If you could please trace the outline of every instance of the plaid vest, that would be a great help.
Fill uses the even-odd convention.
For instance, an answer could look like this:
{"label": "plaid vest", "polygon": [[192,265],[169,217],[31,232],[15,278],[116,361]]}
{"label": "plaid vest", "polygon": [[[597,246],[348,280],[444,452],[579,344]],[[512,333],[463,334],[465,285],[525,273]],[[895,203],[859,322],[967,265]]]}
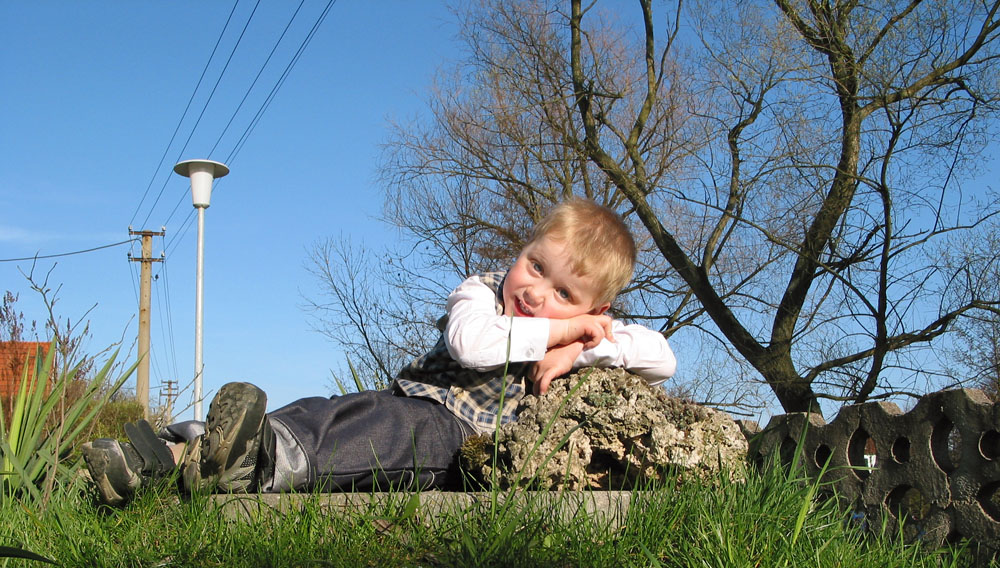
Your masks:
{"label": "plaid vest", "polygon": [[[516,410],[518,403],[525,393],[526,377],[532,362],[510,363],[489,371],[479,371],[463,367],[449,355],[443,333],[447,320],[447,315],[437,322],[442,333],[434,347],[427,353],[397,373],[393,386],[407,396],[428,398],[446,405],[451,412],[481,433],[490,433],[496,428],[498,417],[501,425],[516,420]],[[497,316],[503,314],[502,282],[507,272],[494,272],[480,275],[480,280],[495,292]]]}

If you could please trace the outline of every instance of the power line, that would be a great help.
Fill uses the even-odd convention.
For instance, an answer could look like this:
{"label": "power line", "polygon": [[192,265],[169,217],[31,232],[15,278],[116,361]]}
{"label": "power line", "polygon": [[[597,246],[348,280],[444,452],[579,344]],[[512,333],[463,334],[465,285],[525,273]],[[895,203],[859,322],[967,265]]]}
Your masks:
{"label": "power line", "polygon": [[130,282],[132,285],[135,303],[137,307],[141,305],[140,296],[140,277],[137,273],[133,262],[128,262],[130,274]]}
{"label": "power line", "polygon": [[172,367],[171,365],[172,376],[176,378],[180,376],[178,369],[174,329],[173,328],[173,321],[172,308],[169,291],[170,289],[168,273],[166,263],[164,261],[161,272],[164,278],[163,291],[162,295],[164,299],[166,307],[165,311],[166,315],[165,319],[167,324],[167,337],[169,345]]}
{"label": "power line", "polygon": [[209,152],[209,156],[213,154],[241,109],[266,68],[271,59],[300,11],[306,0],[301,0],[298,6],[294,12],[263,63],[254,79],[251,83],[236,109],[231,116],[228,122],[212,148]]}
{"label": "power line", "polygon": [[[260,121],[270,104],[311,41],[329,13],[336,0],[329,0],[314,22],[305,37],[258,109],[226,159],[225,162],[231,166],[252,132]],[[167,243],[166,249],[171,249],[173,243],[183,237],[188,229],[193,218],[193,211],[189,211],[181,230],[174,232],[174,237]],[[182,195],[173,209],[164,225],[168,224],[186,197]],[[292,15],[290,20],[278,41],[280,43],[299,10],[297,9]],[[240,104],[241,107],[249,94],[249,89]],[[219,145],[220,136],[212,150]],[[271,52],[272,55],[277,46],[277,42]],[[256,77],[250,88],[257,82]],[[220,181],[214,187],[218,189]],[[230,128],[228,123],[226,129]],[[270,60],[271,55],[266,59]],[[228,122],[232,123],[233,118]]]}
{"label": "power line", "polygon": [[[173,133],[161,156],[160,160],[135,211],[129,224],[133,224],[136,217],[139,212],[166,157],[180,129],[210,65],[230,23],[237,7],[239,0],[236,0],[224,26],[203,69],[196,85],[192,93]],[[152,211],[159,199],[159,195],[162,195],[163,189],[161,189],[160,193],[150,209]]]}
{"label": "power line", "polygon": [[[167,226],[170,222],[174,215],[183,203],[186,195],[182,193],[180,197],[171,211],[166,220],[162,225]],[[189,211],[188,215],[184,222],[185,223],[189,223],[193,213]],[[218,187],[218,182],[216,182],[214,187]]]}
{"label": "power line", "polygon": [[269,106],[280,88],[301,56],[305,49],[311,41],[319,27],[325,19],[336,0],[329,0],[326,6],[317,19],[271,91],[265,101],[260,108],[230,154],[226,159],[227,163],[231,163],[242,148],[249,136],[255,128],[263,114]]}
{"label": "power line", "polygon": [[[184,144],[174,161],[179,161],[194,135],[212,100],[216,91],[245,35],[247,29],[255,14],[260,3],[260,0],[258,0],[246,22],[221,71],[191,130]],[[147,225],[155,206],[159,201],[167,184],[166,179],[159,193],[156,200],[151,208],[142,225]]]}
{"label": "power line", "polygon": [[130,243],[135,241],[138,239],[129,239],[124,241],[100,246],[78,251],[45,255],[37,255],[29,257],[6,259],[0,259],[0,262],[13,262],[33,260],[53,258],[82,254]]}
{"label": "power line", "polygon": [[184,237],[189,229],[195,217],[195,210],[192,208],[188,213],[179,230],[174,232],[172,237],[166,244],[164,248],[165,252],[172,252],[175,241],[178,241]]}
{"label": "power line", "polygon": [[[324,8],[315,21],[243,132],[239,137],[226,160],[230,165],[245,144],[306,48],[329,13],[336,0],[328,0]],[[160,318],[161,333],[165,322],[169,356],[166,362],[162,361],[151,352],[158,373],[162,373],[161,363],[172,368],[174,378],[178,378],[176,347],[174,340],[173,320],[166,266],[163,266],[164,286],[162,296],[158,296],[158,303],[166,302],[166,317]],[[263,74],[296,18],[304,4],[304,0],[295,10],[222,132],[217,139],[209,154],[214,153],[227,133]],[[178,156],[178,160],[190,143],[247,30],[260,2],[258,0],[213,87]],[[174,143],[193,103],[194,98],[203,82],[210,64],[213,60],[237,8],[235,4],[199,80],[197,85],[171,138],[161,157],[157,170],[161,168],[170,148]],[[164,254],[174,246],[175,242],[183,239],[189,229],[194,218],[194,210],[189,210],[180,230],[172,232],[171,238],[164,248]],[[143,224],[147,224],[163,196],[170,177],[169,175],[150,207]],[[133,216],[134,220],[143,205],[157,176],[155,172]],[[168,225],[185,199],[182,194],[163,225]]]}

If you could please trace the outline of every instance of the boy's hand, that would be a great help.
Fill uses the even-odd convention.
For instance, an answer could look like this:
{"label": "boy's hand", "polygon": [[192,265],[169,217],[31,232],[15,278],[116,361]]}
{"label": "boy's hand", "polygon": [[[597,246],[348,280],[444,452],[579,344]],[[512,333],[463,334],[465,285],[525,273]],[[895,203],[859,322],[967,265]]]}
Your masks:
{"label": "boy's hand", "polygon": [[533,383],[533,392],[537,397],[547,392],[551,380],[571,371],[573,364],[584,348],[583,342],[574,342],[567,345],[560,345],[549,349],[543,359],[535,363],[532,368],[531,379]]}
{"label": "boy's hand", "polygon": [[605,315],[593,315],[586,314],[560,320],[553,319],[550,323],[550,332],[548,344],[550,348],[562,345],[567,345],[577,342],[582,343],[583,350],[595,347],[604,339],[614,341],[612,333],[612,318]]}

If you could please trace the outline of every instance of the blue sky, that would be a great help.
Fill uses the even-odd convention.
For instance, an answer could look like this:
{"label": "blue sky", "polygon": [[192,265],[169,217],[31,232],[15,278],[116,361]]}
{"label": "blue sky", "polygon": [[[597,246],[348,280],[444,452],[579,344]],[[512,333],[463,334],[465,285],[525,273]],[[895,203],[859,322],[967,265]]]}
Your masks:
{"label": "blue sky", "polygon": [[[206,157],[229,163],[231,174],[217,183],[206,215],[204,345],[206,394],[231,380],[250,380],[268,391],[271,410],[300,397],[330,393],[329,372],[343,358],[334,345],[311,329],[302,298],[317,289],[305,267],[308,250],[318,239],[343,235],[375,248],[395,235],[376,221],[383,202],[374,181],[377,158],[390,119],[409,119],[424,109],[424,93],[436,68],[457,55],[452,16],[441,2],[337,1],[251,133],[232,160],[226,160],[326,5],[326,0],[307,0],[227,131],[226,126],[299,3],[261,1],[208,106],[208,97],[255,3],[241,0],[210,64],[205,67],[233,7],[233,2],[76,1],[0,2],[0,110],[0,260],[79,251],[128,240],[128,228],[167,231],[154,241],[154,256],[165,251],[165,262],[154,265],[151,385],[171,378],[187,384],[193,375],[196,226],[186,179],[170,172],[175,161]],[[141,255],[138,243],[38,261],[34,273],[59,288],[56,312],[65,318],[90,320],[92,335],[86,350],[94,353],[121,340],[134,357],[138,307],[138,263],[129,262],[126,254]],[[32,262],[0,262],[0,289],[19,293],[18,307],[29,320],[44,320],[43,305],[22,274]]]}
{"label": "blue sky", "polygon": [[[227,162],[232,172],[217,183],[206,217],[205,332],[205,391],[208,396],[229,380],[252,381],[267,390],[272,410],[300,397],[331,393],[330,370],[344,363],[338,347],[311,329],[303,297],[315,294],[318,285],[305,269],[309,248],[321,238],[345,236],[374,250],[397,237],[392,228],[378,224],[383,199],[375,181],[379,144],[386,139],[389,120],[409,120],[424,111],[427,90],[436,69],[460,57],[454,21],[443,1],[336,1],[244,144],[237,144],[328,2],[307,0],[252,89],[251,84],[299,3],[295,1],[261,1],[252,18],[256,0],[202,1],[41,1],[0,3],[0,290],[19,293],[18,307],[30,321],[45,319],[44,306],[23,275],[33,263],[4,260],[85,250],[128,240],[128,228],[158,231],[165,224],[166,237],[154,241],[154,256],[165,252],[165,262],[154,264],[151,383],[154,389],[165,379],[189,384],[194,371],[195,228],[187,179],[171,173],[174,162],[199,157]],[[65,319],[90,321],[91,336],[85,350],[94,354],[118,342],[134,358],[138,307],[138,265],[125,256],[141,254],[137,243],[37,261],[34,275],[59,288],[56,312]],[[995,150],[983,159],[983,172],[970,188],[994,184],[1000,163]],[[249,24],[223,75],[222,70],[249,18]],[[688,345],[682,361],[703,356]],[[670,339],[679,353],[686,350],[680,336]],[[205,68],[218,40],[218,51]]]}

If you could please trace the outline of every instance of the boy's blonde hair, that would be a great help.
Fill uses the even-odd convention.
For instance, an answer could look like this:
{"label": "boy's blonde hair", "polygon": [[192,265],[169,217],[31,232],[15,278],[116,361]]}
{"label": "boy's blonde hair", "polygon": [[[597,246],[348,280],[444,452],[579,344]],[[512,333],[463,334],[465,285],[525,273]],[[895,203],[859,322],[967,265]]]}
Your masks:
{"label": "boy's blonde hair", "polygon": [[596,307],[612,301],[631,279],[636,258],[636,245],[628,228],[617,213],[588,199],[575,197],[564,201],[555,206],[534,228],[529,244],[546,237],[565,243],[574,273],[592,278],[597,290]]}

